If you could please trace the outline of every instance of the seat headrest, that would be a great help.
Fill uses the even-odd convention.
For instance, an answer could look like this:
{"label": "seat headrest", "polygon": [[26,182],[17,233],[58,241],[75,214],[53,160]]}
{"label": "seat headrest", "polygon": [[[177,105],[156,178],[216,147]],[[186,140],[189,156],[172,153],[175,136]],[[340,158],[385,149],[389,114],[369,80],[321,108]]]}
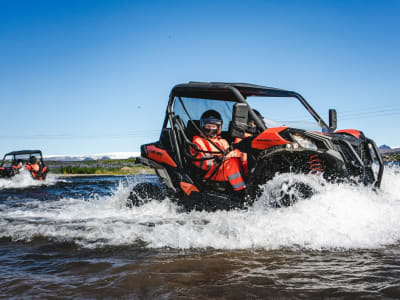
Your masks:
{"label": "seat headrest", "polygon": [[[191,140],[193,139],[193,136],[198,135],[199,135],[199,133],[193,124],[190,120],[188,120],[187,125],[185,131],[187,137]],[[193,121],[199,129],[200,127],[200,120],[193,120]]]}

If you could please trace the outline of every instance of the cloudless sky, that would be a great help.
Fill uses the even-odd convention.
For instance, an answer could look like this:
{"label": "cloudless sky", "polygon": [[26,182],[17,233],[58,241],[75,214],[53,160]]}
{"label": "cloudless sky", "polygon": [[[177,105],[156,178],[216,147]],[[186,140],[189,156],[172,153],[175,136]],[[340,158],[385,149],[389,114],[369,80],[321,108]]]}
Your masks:
{"label": "cloudless sky", "polygon": [[140,144],[152,142],[158,139],[170,90],[176,84],[191,81],[212,81],[247,82],[297,91],[303,95],[326,121],[329,107],[338,110],[338,129],[353,128],[361,130],[379,145],[400,146],[400,97],[397,91],[400,85],[400,1],[140,1],[39,1],[0,0],[0,154],[14,150],[40,148],[46,154],[87,154],[126,151],[139,151]]}

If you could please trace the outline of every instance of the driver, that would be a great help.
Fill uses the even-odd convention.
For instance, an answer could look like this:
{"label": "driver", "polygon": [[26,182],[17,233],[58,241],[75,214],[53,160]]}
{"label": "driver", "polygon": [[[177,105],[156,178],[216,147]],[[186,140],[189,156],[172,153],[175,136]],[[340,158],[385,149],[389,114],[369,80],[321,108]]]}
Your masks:
{"label": "driver", "polygon": [[204,177],[204,179],[215,181],[229,181],[234,191],[243,191],[246,187],[246,185],[241,174],[242,170],[242,166],[238,157],[237,151],[232,151],[225,155],[225,152],[230,148],[228,141],[221,137],[222,123],[221,115],[216,110],[208,110],[202,114],[200,121],[200,125],[203,136],[194,136],[192,141],[197,147],[200,152],[193,148],[191,150],[192,155],[195,155],[195,159],[203,159],[193,161],[194,165],[202,170],[207,171]]}
{"label": "driver", "polygon": [[39,164],[38,163],[37,158],[35,156],[31,156],[29,160],[29,163],[25,165],[25,168],[31,172],[33,178],[36,178],[39,172],[40,168]]}
{"label": "driver", "polygon": [[23,161],[20,159],[19,159],[12,165],[12,169],[20,169],[23,165]]}

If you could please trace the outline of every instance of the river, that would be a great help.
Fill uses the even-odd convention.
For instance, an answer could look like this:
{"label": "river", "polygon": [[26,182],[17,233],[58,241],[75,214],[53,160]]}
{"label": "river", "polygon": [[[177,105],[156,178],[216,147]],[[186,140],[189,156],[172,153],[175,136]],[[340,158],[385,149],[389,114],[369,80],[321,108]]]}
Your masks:
{"label": "river", "polygon": [[152,175],[84,177],[61,178],[50,174],[46,182],[32,181],[25,172],[10,180],[0,179],[0,298],[87,299],[257,299],[274,298],[307,299],[400,298],[400,166],[392,166],[385,169],[381,190],[376,191],[354,185],[321,183],[317,176],[310,175],[308,179],[318,192],[310,199],[302,200],[288,208],[270,208],[267,196],[262,197],[248,210],[205,212],[183,212],[168,200],[151,202],[141,207],[128,208],[125,201],[133,185],[138,182],[158,180]]}

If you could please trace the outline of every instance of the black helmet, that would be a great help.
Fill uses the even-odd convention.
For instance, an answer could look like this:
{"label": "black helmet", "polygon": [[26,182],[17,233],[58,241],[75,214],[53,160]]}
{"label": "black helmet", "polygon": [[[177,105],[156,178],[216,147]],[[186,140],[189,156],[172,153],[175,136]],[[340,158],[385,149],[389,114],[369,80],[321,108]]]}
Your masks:
{"label": "black helmet", "polygon": [[202,115],[200,119],[200,124],[202,128],[205,124],[216,124],[222,126],[222,120],[221,116],[217,111],[213,110],[206,110]]}
{"label": "black helmet", "polygon": [[37,160],[36,156],[31,156],[29,160],[30,163],[33,164],[37,162]]}
{"label": "black helmet", "polygon": [[[200,119],[200,126],[203,131],[207,136],[212,137],[213,137],[220,133],[222,129],[222,124],[223,122],[221,116],[217,111],[213,110],[206,110],[202,115]],[[217,125],[217,130],[215,130],[209,131],[205,128],[206,124],[212,124]]]}
{"label": "black helmet", "polygon": [[[262,120],[263,120],[263,117],[258,110],[254,109],[253,110],[253,111],[256,115],[258,117]],[[254,119],[250,114],[249,112],[248,117],[248,123],[251,121],[255,121]]]}
{"label": "black helmet", "polygon": [[[248,113],[248,117],[247,126],[246,132],[253,134],[255,134],[257,131],[257,126],[255,120],[256,119],[249,114],[251,113]],[[259,116],[259,118],[264,124],[265,125],[263,118],[263,117],[259,112],[258,110],[254,109],[253,110],[253,111],[258,118]]]}

